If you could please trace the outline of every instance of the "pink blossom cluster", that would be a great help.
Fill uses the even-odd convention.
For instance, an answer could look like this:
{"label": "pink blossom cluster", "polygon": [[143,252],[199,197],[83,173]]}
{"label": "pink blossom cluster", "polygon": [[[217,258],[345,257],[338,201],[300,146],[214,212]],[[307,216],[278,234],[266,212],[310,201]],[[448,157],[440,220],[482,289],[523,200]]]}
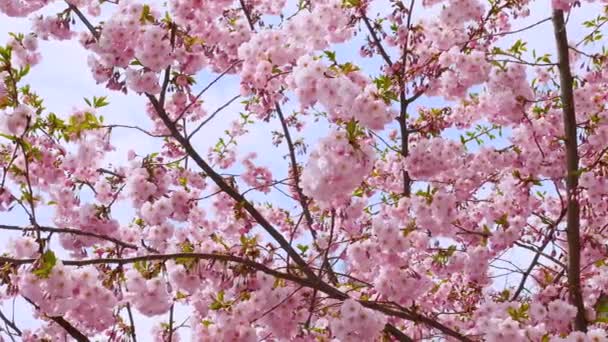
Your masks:
{"label": "pink blossom cluster", "polygon": [[[0,305],[4,317],[10,300],[20,299],[41,323],[35,330],[13,328],[31,317],[17,309],[14,319],[4,318],[0,334],[26,341],[90,339],[180,341],[188,328],[193,341],[360,341],[445,339],[451,341],[607,341],[608,235],[608,161],[607,60],[603,57],[602,19],[591,16],[587,2],[553,1],[553,15],[568,17],[568,33],[580,17],[589,17],[583,32],[594,44],[569,42],[570,67],[576,82],[562,85],[566,66],[555,57],[505,53],[501,46],[510,39],[526,38],[527,29],[517,30],[520,17],[547,15],[529,1],[425,0],[421,10],[415,1],[393,1],[390,8],[380,1],[169,0],[166,4],[141,0],[102,1],[70,0],[34,14],[49,1],[0,0],[0,11],[14,17],[32,14],[32,33],[11,36],[0,52],[0,208],[6,245],[0,258]],[[115,118],[106,98],[86,98],[89,107],[64,112],[37,93],[36,77],[29,76],[49,45],[38,40],[77,40],[90,54],[86,61],[96,82],[147,101],[130,123],[106,123],[100,116]],[[125,130],[154,141],[148,145],[120,134]],[[239,94],[228,102],[216,105],[218,92]],[[141,315],[152,318],[151,331],[141,331]],[[243,144],[248,133],[256,134],[254,147]],[[258,139],[267,139],[274,148],[257,148]],[[566,104],[570,89],[574,98],[573,115]],[[208,124],[208,103],[218,109]],[[565,139],[566,128],[574,128],[575,140]],[[532,26],[549,28],[550,19]],[[295,114],[282,117],[279,106]]]}
{"label": "pink blossom cluster", "polygon": [[[35,275],[26,271],[18,276],[17,282],[23,295],[38,305],[43,313],[50,316],[64,316],[77,323],[80,329],[91,335],[102,332],[114,323],[113,307],[119,303],[113,292],[100,284],[101,273],[92,266],[74,269],[59,264],[55,266],[47,279],[42,280]],[[89,303],[96,303],[94,306]]]}
{"label": "pink blossom cluster", "polygon": [[[447,1],[447,6],[443,7],[440,14],[440,21],[449,27],[456,27],[463,24],[468,21],[473,21],[481,19],[484,13],[484,6],[479,0],[457,0],[455,1]],[[445,3],[446,1],[441,1]]]}
{"label": "pink blossom cluster", "polygon": [[340,120],[347,121],[352,118],[356,119],[363,125],[371,129],[381,129],[397,115],[396,111],[386,104],[378,95],[377,89],[361,73],[353,72],[344,75],[340,74],[333,76],[331,71],[325,66],[321,60],[316,60],[309,54],[298,59],[297,65],[293,68],[292,73],[288,79],[288,83],[294,90],[304,108],[311,106],[318,102],[324,106],[328,111],[329,116],[332,121]]}
{"label": "pink blossom cluster", "polygon": [[243,181],[248,185],[262,192],[266,193],[270,192],[270,186],[272,183],[272,173],[268,168],[255,166],[252,160],[256,158],[257,155],[254,153],[249,153],[243,160],[243,164],[246,169],[242,176]]}
{"label": "pink blossom cluster", "polygon": [[526,69],[524,65],[518,64],[510,64],[504,72],[498,69],[493,69],[487,83],[487,91],[480,96],[480,105],[478,110],[487,114],[488,120],[495,123],[505,125],[517,123],[523,120],[522,112],[530,106],[529,102],[534,96],[526,77]]}
{"label": "pink blossom cluster", "polygon": [[157,94],[161,91],[161,87],[158,80],[158,77],[155,72],[142,70],[127,69],[125,75],[126,73],[126,83],[129,88],[130,89],[137,93]]}
{"label": "pink blossom cluster", "polygon": [[38,16],[33,18],[32,29],[36,34],[39,38],[46,40],[52,39],[61,40],[66,40],[70,39],[74,36],[74,32],[71,29],[69,20],[55,16]]}
{"label": "pink blossom cluster", "polygon": [[244,60],[241,75],[244,94],[250,94],[253,88],[267,87],[271,91],[278,88],[280,83],[273,81],[273,68],[268,66],[277,66],[280,70],[286,65],[293,65],[301,57],[326,47],[331,43],[343,42],[351,36],[352,30],[346,26],[347,20],[339,0],[323,0],[315,3],[310,12],[304,11],[299,13],[283,27],[273,30],[267,30],[257,34],[238,48],[238,57]]}
{"label": "pink blossom cluster", "polygon": [[436,49],[446,51],[459,44],[467,41],[467,24],[471,22],[475,22],[481,19],[484,14],[484,7],[482,3],[477,0],[461,0],[455,1],[433,0],[424,2],[425,6],[429,7],[442,2],[442,6],[437,20],[429,19],[423,20],[425,32],[424,35],[424,45],[433,48],[428,51],[422,52],[426,57],[430,57],[430,52]]}
{"label": "pink blossom cluster", "polygon": [[170,64],[172,59],[171,50],[171,44],[167,35],[167,31],[161,27],[157,26],[148,26],[143,28],[139,34],[137,43],[134,48],[135,52],[135,57],[141,62],[143,66],[155,72],[158,72],[162,70]]}
{"label": "pink blossom cluster", "polygon": [[45,6],[53,0],[7,0],[0,3],[0,11],[11,17],[23,17],[28,15],[31,13],[36,11]]}
{"label": "pink blossom cluster", "polygon": [[[236,61],[237,50],[252,37],[250,28],[244,15],[239,13],[229,20],[223,16],[227,7],[233,4],[233,0],[202,1],[190,0],[170,0],[169,6],[177,24],[189,27],[194,44],[178,48],[175,52],[176,59],[180,62],[180,69],[189,74],[194,74],[202,68],[208,66],[219,72],[224,70]],[[214,52],[214,58],[205,55],[205,51],[208,46],[213,46]]]}
{"label": "pink blossom cluster", "polygon": [[5,134],[18,136],[22,134],[26,128],[29,122],[33,116],[33,112],[31,108],[25,104],[21,104],[15,108],[11,111],[3,110],[5,111],[0,112],[0,130]]}
{"label": "pink blossom cluster", "polygon": [[464,97],[469,89],[473,86],[481,84],[487,80],[490,69],[490,65],[485,58],[484,52],[480,51],[473,51],[467,54],[462,53],[458,47],[453,47],[448,51],[443,53],[439,59],[441,66],[447,69],[438,80],[438,84],[432,87],[428,94],[439,94],[450,100],[453,100]]}
{"label": "pink blossom cluster", "polygon": [[162,279],[158,277],[150,279],[146,279],[136,270],[133,269],[125,273],[127,291],[124,298],[130,301],[139,312],[146,316],[156,316],[168,312],[172,304],[170,293],[168,292],[167,285]]}
{"label": "pink blossom cluster", "polygon": [[333,320],[330,324],[334,335],[338,340],[343,341],[365,340],[370,341],[374,340],[378,337],[386,322],[386,317],[378,313],[364,307],[358,302],[352,299],[348,299],[343,302],[340,308],[340,317]]}
{"label": "pink blossom cluster", "polygon": [[286,0],[255,0],[250,2],[254,7],[262,13],[272,15],[279,15],[282,11],[286,4]]}
{"label": "pink blossom cluster", "polygon": [[371,171],[373,164],[373,152],[363,139],[356,144],[350,141],[344,132],[338,131],[332,131],[328,136],[320,140],[318,144],[310,154],[308,161],[302,173],[301,184],[304,194],[320,201],[329,202],[335,199],[343,198],[351,193]]}
{"label": "pink blossom cluster", "polygon": [[13,56],[15,60],[16,64],[22,67],[28,65],[32,66],[38,64],[41,58],[41,54],[37,51],[38,47],[38,42],[37,38],[33,35],[29,35],[19,40],[13,39],[9,42],[9,46],[12,48]]}

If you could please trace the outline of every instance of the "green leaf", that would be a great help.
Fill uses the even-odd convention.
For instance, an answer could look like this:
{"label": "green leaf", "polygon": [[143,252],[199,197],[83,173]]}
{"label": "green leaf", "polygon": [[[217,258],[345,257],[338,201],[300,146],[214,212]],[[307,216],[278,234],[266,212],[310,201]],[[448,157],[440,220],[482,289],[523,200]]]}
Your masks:
{"label": "green leaf", "polygon": [[523,303],[518,309],[510,307],[507,310],[512,319],[519,322],[527,320],[530,317],[528,316],[529,304],[527,303]]}
{"label": "green leaf", "polygon": [[109,103],[106,96],[101,96],[103,97],[93,97],[93,107],[98,108],[100,108],[108,105]]}
{"label": "green leaf", "polygon": [[3,134],[5,133],[0,133],[0,137],[2,137],[12,141],[16,141],[19,139],[16,137],[11,135]]}
{"label": "green leaf", "polygon": [[608,295],[602,294],[602,295],[598,300],[595,306],[596,316],[596,322],[607,323],[608,323]]}
{"label": "green leaf", "polygon": [[456,245],[451,245],[445,250],[440,250],[437,254],[433,256],[433,261],[438,264],[442,265],[446,265],[448,262],[450,257],[455,253],[456,249]]}
{"label": "green leaf", "polygon": [[144,274],[146,270],[146,261],[136,261],[134,264],[134,268],[142,274]]}
{"label": "green leaf", "polygon": [[357,7],[361,4],[361,0],[343,0],[342,2],[342,6],[346,8],[350,8]]}
{"label": "green leaf", "polygon": [[55,254],[49,250],[43,254],[40,260],[40,264],[34,269],[33,274],[43,279],[48,278],[51,272],[57,261]]}
{"label": "green leaf", "polygon": [[353,195],[355,197],[363,197],[364,193],[364,189],[361,187],[359,187],[354,190]]}
{"label": "green leaf", "polygon": [[[175,263],[178,264],[182,265],[186,267],[186,269],[190,269],[196,262],[196,258],[186,257],[180,257],[175,259]],[[181,244],[181,252],[184,253],[192,253],[195,251],[194,246],[188,241],[186,241]]]}
{"label": "green leaf", "polygon": [[351,62],[347,62],[347,63],[342,64],[339,66],[342,72],[342,73],[346,74],[360,70],[360,68],[352,63]]}
{"label": "green leaf", "polygon": [[506,228],[509,224],[508,223],[508,215],[505,213],[494,222],[498,225],[500,225]]}
{"label": "green leaf", "polygon": [[20,79],[27,75],[29,73],[30,69],[30,65],[28,64],[19,70],[18,75],[18,79]]}
{"label": "green leaf", "polygon": [[363,135],[364,135],[364,133],[361,127],[360,127],[355,119],[352,119],[347,122],[346,126],[347,136],[348,140],[353,146],[358,147],[357,142],[358,138]]}
{"label": "green leaf", "polygon": [[302,254],[306,253],[306,252],[309,248],[309,246],[307,245],[298,244],[296,247],[300,250]]}
{"label": "green leaf", "polygon": [[186,185],[187,187],[187,183],[188,179],[185,177],[180,177],[179,176],[178,181],[180,185],[185,187]]}
{"label": "green leaf", "polygon": [[212,310],[216,311],[221,309],[228,308],[232,305],[233,301],[225,301],[224,295],[224,291],[222,290],[220,291],[219,291],[216,297],[210,305],[209,308]]}
{"label": "green leaf", "polygon": [[9,46],[5,47],[7,48],[0,47],[0,55],[4,61],[8,61],[7,62],[11,60],[12,48]]}
{"label": "green leaf", "polygon": [[209,308],[212,310],[216,311],[221,309],[222,308],[222,304],[220,302],[214,301],[215,302],[211,303]]}
{"label": "green leaf", "polygon": [[140,17],[140,21],[143,25],[144,24],[147,22],[154,22],[154,18],[151,14],[151,10],[149,5],[145,4],[147,5],[143,5],[143,8],[142,13]]}
{"label": "green leaf", "polygon": [[336,53],[334,51],[326,50],[325,49],[324,53],[331,62],[336,63],[337,63],[336,58]]}

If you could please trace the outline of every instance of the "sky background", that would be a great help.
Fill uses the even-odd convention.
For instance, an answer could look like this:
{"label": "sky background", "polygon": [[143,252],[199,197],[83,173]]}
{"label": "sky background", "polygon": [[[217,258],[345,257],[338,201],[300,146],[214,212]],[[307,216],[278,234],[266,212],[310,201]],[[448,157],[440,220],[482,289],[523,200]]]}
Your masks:
{"label": "sky background", "polygon": [[[40,50],[43,55],[41,63],[34,68],[24,82],[31,84],[33,88],[45,101],[45,108],[61,117],[66,117],[75,109],[82,109],[85,105],[83,97],[108,96],[110,105],[99,110],[107,123],[138,125],[145,129],[152,127],[144,110],[145,99],[131,92],[127,95],[109,90],[95,83],[86,62],[89,54],[77,41],[40,41]],[[283,157],[287,150],[284,144],[276,148],[272,146],[271,131],[280,130],[279,121],[273,120],[269,123],[260,123],[239,141],[239,157],[249,152],[258,152],[256,163],[270,167],[277,179],[286,177],[288,164]],[[159,141],[135,130],[115,129],[113,133],[113,144],[118,149],[108,155],[105,162],[115,165],[126,164],[126,151],[133,148],[140,156],[159,150]],[[237,101],[217,116],[208,127],[199,133],[194,140],[194,144],[204,156],[209,147],[214,145],[224,129],[228,128],[231,121],[238,118],[241,105]],[[362,40],[367,35],[360,33],[354,41],[333,47],[340,62],[351,61],[360,66],[371,75],[378,75],[381,61],[361,58],[358,53]],[[204,97],[204,108],[210,113],[239,93],[238,77],[229,76],[208,90]],[[537,54],[554,52],[553,30],[550,21],[528,31],[523,38],[528,42],[528,46],[536,48]],[[8,32],[29,32],[30,22],[23,18],[9,18],[0,13],[0,44],[5,44],[9,37]],[[571,41],[578,41],[587,31],[581,30],[581,19],[595,16],[598,6],[574,11],[569,23],[569,34]],[[527,26],[551,15],[550,0],[534,1],[531,16],[517,22],[514,28]],[[23,328],[36,326],[28,304],[17,302],[16,319],[19,326]],[[311,123],[303,133],[297,133],[296,137],[304,136],[309,144],[326,133],[327,125]],[[14,213],[0,213],[0,220],[7,224],[27,224],[27,219],[18,211]],[[129,206],[119,206],[112,216],[127,224],[132,212]],[[154,320],[138,316],[138,336],[145,337]],[[423,9],[419,5],[414,11],[414,21],[433,17],[438,9]],[[197,83],[194,87],[195,93],[216,76],[205,71],[196,75]],[[414,107],[414,113],[417,106],[438,106],[447,104],[442,99],[422,97]],[[525,267],[528,258],[524,251],[511,256],[517,264]],[[54,13],[66,7],[61,1],[47,7],[42,13]],[[386,11],[385,2],[380,1],[369,11],[370,15]],[[41,223],[52,225],[51,214],[48,210],[40,213]],[[0,251],[5,247],[11,235],[3,231],[0,236]],[[502,46],[510,46],[519,36],[510,36],[502,41]],[[176,315],[176,321],[181,322],[187,313],[181,308]],[[451,129],[447,135],[457,140],[461,133]],[[270,199],[275,203],[284,199],[274,192]],[[2,311],[10,315],[11,302],[6,302]],[[290,112],[296,108],[292,102],[284,107],[286,112]],[[494,144],[505,144],[507,140],[499,139]],[[188,340],[187,329],[183,329],[183,336]],[[289,0],[291,9],[296,2]],[[306,160],[303,156],[299,156],[300,161]],[[76,24],[78,31],[81,26]]]}

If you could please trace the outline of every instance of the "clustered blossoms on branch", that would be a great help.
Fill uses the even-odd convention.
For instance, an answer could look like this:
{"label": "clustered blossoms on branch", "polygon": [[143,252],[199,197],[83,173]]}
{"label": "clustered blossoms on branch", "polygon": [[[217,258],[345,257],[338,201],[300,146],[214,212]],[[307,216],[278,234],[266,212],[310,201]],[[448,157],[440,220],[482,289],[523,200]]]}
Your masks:
{"label": "clustered blossoms on branch", "polygon": [[[608,341],[608,109],[608,54],[603,45],[608,6],[587,1],[552,1],[551,7],[526,0],[427,0],[310,0],[294,1],[246,0],[170,0],[165,3],[141,0],[1,0],[0,13],[32,19],[32,32],[12,33],[0,49],[0,190],[1,230],[6,233],[0,267],[0,340],[47,341],[181,341],[187,329],[193,341],[533,341]],[[83,104],[76,99],[71,113],[53,113],[26,78],[45,57],[46,43],[38,40],[59,40],[87,51],[91,79],[122,96],[141,97],[147,101],[140,113],[130,113],[131,125],[104,122],[108,98],[92,96]],[[125,129],[159,140],[160,149],[152,154],[117,140],[113,132]],[[228,79],[238,79],[234,97],[217,108],[209,108],[211,86],[231,88]],[[277,150],[247,151],[236,148],[251,131],[272,142]],[[529,47],[524,39],[539,34],[547,46]],[[110,152],[125,155],[126,164],[109,160]],[[237,116],[226,113],[238,99],[242,108]],[[154,317],[152,328],[141,325],[141,316]],[[220,134],[207,126],[212,119],[223,128]],[[211,80],[199,89],[199,76]],[[570,17],[585,17],[582,25]],[[37,322],[25,330],[23,322]]]}

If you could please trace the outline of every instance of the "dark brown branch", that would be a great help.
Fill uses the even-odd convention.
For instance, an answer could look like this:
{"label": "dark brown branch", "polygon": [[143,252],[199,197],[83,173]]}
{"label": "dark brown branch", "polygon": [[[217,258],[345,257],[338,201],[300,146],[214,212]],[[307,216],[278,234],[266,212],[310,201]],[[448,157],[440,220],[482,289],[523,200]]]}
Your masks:
{"label": "dark brown branch", "polygon": [[[189,258],[203,260],[215,260],[239,263],[277,278],[288,280],[303,286],[318,290],[335,299],[344,300],[350,298],[346,294],[322,282],[315,279],[302,278],[292,274],[279,272],[264,265],[251,260],[231,255],[223,254],[195,253],[178,253],[174,254],[156,254],[124,258],[107,258],[76,260],[66,260],[62,261],[63,265],[70,266],[78,266],[108,264],[124,265],[142,261],[161,261],[174,260],[178,258]],[[435,320],[418,313],[407,310],[400,311],[387,307],[382,304],[377,302],[360,300],[359,302],[364,306],[387,315],[421,323],[438,330],[449,336],[454,337],[461,341],[472,342],[469,338],[455,331]],[[0,262],[9,263],[15,265],[22,265],[35,263],[36,259],[14,259],[0,256]]]}
{"label": "dark brown branch", "polygon": [[[398,76],[400,91],[400,114],[397,121],[399,122],[401,139],[401,155],[406,158],[409,153],[409,132],[407,126],[407,109],[410,102],[408,100],[405,93],[406,91],[403,77],[405,73],[405,64],[407,52],[407,38],[404,47],[404,51],[402,69],[402,75]],[[383,46],[377,34],[366,15],[363,13],[362,18],[372,38],[374,44],[389,68],[392,68],[393,64],[387,52]],[[411,181],[407,170],[402,170],[404,187],[403,194],[406,196],[410,196],[411,190]],[[410,22],[411,12],[408,15],[408,22]],[[413,0],[409,5],[413,7]]]}
{"label": "dark brown branch", "polygon": [[[75,260],[63,260],[62,264],[67,266],[106,265],[112,264],[117,265],[125,265],[143,261],[163,261],[174,260],[178,258],[188,258],[200,260],[209,260],[239,263],[277,278],[288,280],[312,288],[319,287],[318,282],[313,281],[290,274],[279,272],[264,265],[248,259],[226,254],[202,253],[176,253],[172,254],[154,254],[124,258],[106,258]],[[33,264],[38,259],[16,259],[0,256],[0,263],[7,263],[18,266],[21,265]],[[330,292],[335,298],[345,299],[347,297],[339,291],[330,287],[333,290],[329,291],[326,286],[322,291]]]}
{"label": "dark brown branch", "polygon": [[[522,278],[520,281],[519,285],[514,294],[512,298],[512,300],[516,300],[519,296],[525,287],[526,282],[532,271],[536,266],[541,255],[540,250],[535,253],[535,254],[529,266],[526,271],[522,274]],[[549,240],[547,240],[543,245],[541,248],[544,248],[548,244]]]}
{"label": "dark brown branch", "polygon": [[527,249],[536,253],[537,253],[553,262],[562,268],[567,268],[567,267],[564,263],[557,259],[545,253],[541,250],[534,246],[527,245],[523,243],[517,241],[516,240],[514,244],[522,248]]}
{"label": "dark brown branch", "polygon": [[589,171],[590,171],[596,167],[599,163],[601,163],[604,156],[608,151],[608,147],[606,147],[601,151],[599,152],[599,156],[587,167],[585,168]]}
{"label": "dark brown branch", "polygon": [[66,1],[71,11],[75,13],[79,18],[81,21],[87,28],[95,38],[95,39],[99,39],[100,35],[100,33],[95,29],[91,23],[86,17],[78,8],[67,1]]}
{"label": "dark brown branch", "polygon": [[254,23],[252,19],[251,14],[244,1],[245,0],[239,0],[241,8],[245,15],[251,31],[255,32],[255,30]]}
{"label": "dark brown branch", "polygon": [[573,79],[570,68],[568,41],[566,27],[564,21],[564,14],[562,10],[553,10],[553,22],[558,55],[561,97],[563,109],[567,171],[566,179],[567,203],[568,272],[567,270],[570,301],[577,309],[577,314],[574,326],[577,331],[587,331],[587,325],[580,281],[580,208],[577,196],[579,164],[577,140],[577,131],[573,92]]}
{"label": "dark brown branch", "polygon": [[414,340],[395,327],[395,326],[389,323],[386,323],[384,331],[392,335],[397,341],[404,342],[413,342]]}
{"label": "dark brown branch", "polygon": [[380,54],[390,68],[393,64],[388,54],[381,43],[381,42],[370,22],[370,21],[365,14],[362,14],[361,18],[362,18],[365,24],[369,31],[372,38],[374,44],[378,50]]}
{"label": "dark brown branch", "polygon": [[265,217],[247,200],[235,189],[231,186],[206,162],[202,158],[194,148],[188,139],[182,135],[154,96],[147,94],[148,98],[154,107],[158,115],[174,137],[186,152],[194,161],[216,184],[219,188],[231,197],[238,203],[253,217],[255,221],[267,231],[291,257],[307,276],[311,279],[316,279],[315,274],[308,268],[306,263],[298,253],[291,246],[281,233],[275,229]]}
{"label": "dark brown branch", "polygon": [[385,306],[379,303],[375,302],[360,301],[361,304],[366,307],[383,313],[390,316],[397,317],[411,321],[421,323],[433,328],[434,328],[448,336],[451,336],[463,342],[472,342],[473,340],[448,327],[433,319],[412,311],[406,309],[402,311],[399,311]]}
{"label": "dark brown branch", "polygon": [[102,173],[109,174],[122,180],[122,179],[126,178],[126,176],[119,174],[113,171],[106,169],[100,168],[96,170],[97,172]]}
{"label": "dark brown branch", "polygon": [[[88,337],[81,332],[61,316],[45,316],[52,320],[58,325],[64,329],[74,339],[79,342],[89,342]],[[27,297],[22,297],[31,304],[38,310],[41,308]]]}
{"label": "dark brown branch", "polygon": [[132,338],[132,342],[137,342],[136,334],[135,329],[135,325],[133,317],[131,308],[130,303],[128,303],[126,304],[127,312],[130,324],[130,334]]}
{"label": "dark brown branch", "polygon": [[158,138],[163,138],[168,136],[166,135],[158,134],[154,134],[140,127],[136,126],[127,125],[119,124],[112,124],[110,125],[105,125],[100,127],[102,128],[106,128],[110,129],[117,128],[123,128],[134,129],[139,131],[151,137]]}
{"label": "dark brown branch", "polygon": [[[400,99],[400,109],[399,122],[401,138],[401,154],[405,159],[409,154],[409,137],[410,131],[407,124],[407,113],[408,105],[424,93],[424,90],[420,91],[409,99],[406,96],[406,91],[405,76],[407,64],[407,58],[411,25],[412,14],[415,1],[411,0],[408,13],[406,37],[403,49],[401,70],[401,74],[399,75]],[[407,170],[402,170],[403,178],[403,195],[409,197],[411,193],[411,178]]]}
{"label": "dark brown branch", "polygon": [[528,30],[544,23],[551,20],[551,16],[546,18],[538,21],[534,23],[516,30],[499,32],[497,33],[492,33],[484,35],[482,35],[476,38],[472,38],[465,42],[460,42],[456,45],[467,45],[471,42],[483,39],[491,38],[495,37],[511,35],[511,34],[520,33]]}
{"label": "dark brown branch", "polygon": [[174,304],[172,304],[170,310],[169,319],[168,330],[169,334],[168,338],[168,342],[172,342],[173,332],[174,331],[173,324],[174,308]]}
{"label": "dark brown branch", "polygon": [[6,225],[0,224],[0,229],[26,232],[31,231],[38,231],[57,233],[64,233],[97,238],[111,242],[123,247],[133,249],[137,249],[139,248],[135,245],[121,241],[117,239],[104,235],[90,232],[86,232],[81,230],[70,228],[59,228],[43,226],[31,227],[23,227]]}
{"label": "dark brown branch", "polygon": [[316,233],[313,228],[313,219],[308,206],[308,198],[304,195],[302,190],[300,186],[300,175],[297,161],[295,151],[295,147],[291,138],[290,132],[285,119],[281,108],[277,102],[276,105],[276,110],[282,126],[283,131],[288,147],[289,151],[289,155],[291,163],[294,180],[294,186],[298,195],[298,200],[300,203],[304,213],[304,216],[311,232],[313,239],[316,239]]}
{"label": "dark brown branch", "polygon": [[545,238],[544,242],[538,248],[527,270],[522,274],[522,278],[516,290],[516,291],[512,297],[512,301],[516,300],[521,293],[525,287],[526,282],[532,271],[535,268],[542,253],[542,252],[546,247],[553,239],[553,235],[558,226],[562,221],[567,212],[562,208],[560,215],[555,222],[551,223],[549,227],[549,232]]}
{"label": "dark brown branch", "polygon": [[[19,336],[20,336],[22,335],[22,331],[18,328],[14,322],[10,320],[5,316],[1,310],[0,311],[0,319],[9,327]],[[11,333],[7,331],[8,334],[12,334]]]}
{"label": "dark brown branch", "polygon": [[[164,77],[159,97],[159,101],[162,106],[164,106],[167,91],[170,80],[171,66],[172,65],[168,65],[165,70]],[[170,26],[170,42],[172,49],[173,50],[175,46],[175,40],[176,32],[177,28],[176,28],[175,24],[171,23]]]}

